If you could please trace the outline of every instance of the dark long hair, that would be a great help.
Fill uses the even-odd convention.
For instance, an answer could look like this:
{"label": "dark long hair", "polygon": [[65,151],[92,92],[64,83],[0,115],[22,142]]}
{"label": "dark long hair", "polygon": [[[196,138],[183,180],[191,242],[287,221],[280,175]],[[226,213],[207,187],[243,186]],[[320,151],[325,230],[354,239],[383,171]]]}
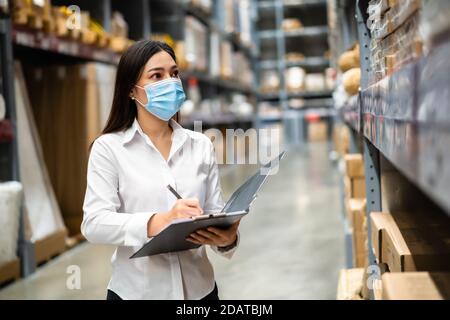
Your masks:
{"label": "dark long hair", "polygon": [[142,40],[137,42],[127,49],[122,56],[118,65],[115,83],[114,95],[111,110],[106,125],[101,134],[117,132],[129,128],[132,124],[137,114],[136,104],[130,97],[130,93],[136,83],[142,74],[144,66],[153,55],[159,52],[164,51],[168,53],[176,61],[176,57],[173,49],[165,43],[160,41]]}

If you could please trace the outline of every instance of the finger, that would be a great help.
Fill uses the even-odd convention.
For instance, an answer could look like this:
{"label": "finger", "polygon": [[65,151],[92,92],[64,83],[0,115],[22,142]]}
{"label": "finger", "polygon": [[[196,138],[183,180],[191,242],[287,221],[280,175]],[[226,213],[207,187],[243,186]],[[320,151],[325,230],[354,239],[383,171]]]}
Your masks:
{"label": "finger", "polygon": [[197,230],[197,232],[196,233],[210,240],[215,241],[220,240],[222,239],[215,234],[204,230]]}
{"label": "finger", "polygon": [[189,206],[190,207],[195,207],[201,209],[199,200],[196,198],[188,198],[183,201],[185,205]]}
{"label": "finger", "polygon": [[189,236],[191,237],[195,240],[201,243],[202,244],[211,244],[212,242],[212,241],[198,234],[194,233]]}
{"label": "finger", "polygon": [[226,237],[227,233],[227,231],[225,230],[213,227],[207,227],[209,228],[205,229],[211,233],[212,233],[218,237],[222,238]]}
{"label": "finger", "polygon": [[202,245],[201,244],[201,243],[194,239],[195,238],[189,237],[185,239],[187,240],[186,241],[196,244]]}
{"label": "finger", "polygon": [[181,209],[182,214],[183,213],[190,216],[196,216],[201,214],[201,211],[199,210],[197,210],[191,207],[187,207],[187,206]]}

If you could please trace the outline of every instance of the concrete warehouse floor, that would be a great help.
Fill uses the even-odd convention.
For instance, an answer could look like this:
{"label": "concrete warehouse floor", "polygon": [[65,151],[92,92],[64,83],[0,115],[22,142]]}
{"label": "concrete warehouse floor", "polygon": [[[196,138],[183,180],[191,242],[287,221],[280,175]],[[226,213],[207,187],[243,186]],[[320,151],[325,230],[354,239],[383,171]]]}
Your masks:
{"label": "concrete warehouse floor", "polygon": [[[208,254],[215,268],[215,273],[221,299],[335,299],[339,268],[345,267],[344,234],[341,218],[337,170],[333,166],[328,157],[328,144],[316,143],[307,145],[303,151],[291,149],[283,161],[279,173],[271,177],[260,193],[249,214],[242,220],[240,228],[241,244],[232,260],[224,259],[209,250]],[[110,263],[113,247],[84,243],[49,262],[38,269],[36,273],[26,279],[18,281],[0,290],[0,299],[104,299],[111,270]],[[255,173],[256,167],[239,165],[222,171],[222,184],[225,200],[246,176]],[[78,265],[81,271],[81,289],[69,290],[66,285],[68,277],[67,268],[71,265]]]}

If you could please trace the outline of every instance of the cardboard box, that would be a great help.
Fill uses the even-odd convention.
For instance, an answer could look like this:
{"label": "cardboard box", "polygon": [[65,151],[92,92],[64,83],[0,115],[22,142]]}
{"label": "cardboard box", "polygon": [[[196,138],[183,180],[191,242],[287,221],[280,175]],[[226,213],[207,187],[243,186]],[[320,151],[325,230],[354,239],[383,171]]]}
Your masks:
{"label": "cardboard box", "polygon": [[320,142],[327,141],[328,137],[328,127],[326,122],[324,121],[319,121],[317,122],[312,122],[308,124],[308,137],[310,142]]}
{"label": "cardboard box", "polygon": [[408,229],[402,229],[391,227],[382,232],[381,248],[382,250],[382,261],[388,265],[391,272],[422,271],[445,271],[450,270],[450,237],[448,229],[439,227],[420,228]]}
{"label": "cardboard box", "polygon": [[335,124],[333,127],[333,139],[334,147],[337,153],[342,157],[349,152],[350,140],[350,133],[349,128],[345,125],[339,124]]}
{"label": "cardboard box", "polygon": [[355,268],[351,269],[344,269],[340,270],[338,283],[337,294],[337,300],[362,300],[361,294],[365,269],[363,268]]}
{"label": "cardboard box", "polygon": [[[408,271],[435,271],[450,270],[450,230],[447,217],[443,217],[438,214],[430,213],[413,213],[397,212],[392,215],[385,213],[383,218],[372,219],[372,243],[378,243],[378,255],[379,261],[387,263],[390,270],[395,272]],[[379,220],[384,218],[383,224],[380,228]]]}
{"label": "cardboard box", "polygon": [[347,176],[351,178],[356,178],[360,177],[360,178],[365,176],[364,170],[364,166],[363,155],[361,154],[346,154],[344,157],[346,173]]}
{"label": "cardboard box", "polygon": [[355,199],[353,198],[348,200],[347,205],[347,210],[348,217],[351,223],[351,225],[354,231],[361,232],[364,230],[367,230],[366,215],[366,199]]}
{"label": "cardboard box", "polygon": [[383,299],[382,296],[383,289],[382,288],[383,284],[381,279],[375,279],[373,283],[373,290],[374,300],[381,300]]}
{"label": "cardboard box", "polygon": [[392,212],[391,214],[394,220],[400,229],[406,228],[425,227],[431,227],[446,226],[450,231],[450,220],[448,217],[438,213],[432,212]]}
{"label": "cardboard box", "polygon": [[364,198],[366,197],[365,182],[365,177],[351,178],[345,175],[344,180],[344,185],[346,196],[349,198]]}
{"label": "cardboard box", "polygon": [[352,181],[350,177],[344,176],[343,181],[344,185],[344,189],[345,197],[348,199],[353,198],[352,183]]}
{"label": "cardboard box", "polygon": [[450,299],[450,273],[409,272],[404,273],[385,273],[382,277],[382,298],[386,300],[446,300]]}
{"label": "cardboard box", "polygon": [[358,255],[353,255],[353,266],[356,268],[366,268],[368,265],[368,255],[366,254],[356,254]]}
{"label": "cardboard box", "polygon": [[[102,105],[107,104],[102,97],[109,96],[111,87],[102,85],[111,73],[104,74],[104,65],[100,70],[100,65],[93,63],[63,66],[48,66],[40,68],[25,68],[25,76],[28,81],[27,86],[39,135],[42,145],[42,150],[52,186],[70,236],[80,234],[80,227],[83,216],[82,206],[86,188],[86,174],[90,143],[101,133],[102,124],[100,120],[103,113]],[[70,139],[70,144],[66,143]]]}
{"label": "cardboard box", "polygon": [[367,232],[359,232],[353,231],[352,235],[353,243],[353,249],[354,255],[367,255],[368,250]]}
{"label": "cardboard box", "polygon": [[374,254],[378,261],[378,262],[382,262],[382,253],[381,249],[382,231],[396,223],[395,222],[391,214],[383,212],[370,212],[371,228],[371,239],[372,247]]}
{"label": "cardboard box", "polygon": [[365,182],[365,178],[364,177],[362,178],[352,178],[352,187],[353,197],[356,198],[365,198],[366,196]]}

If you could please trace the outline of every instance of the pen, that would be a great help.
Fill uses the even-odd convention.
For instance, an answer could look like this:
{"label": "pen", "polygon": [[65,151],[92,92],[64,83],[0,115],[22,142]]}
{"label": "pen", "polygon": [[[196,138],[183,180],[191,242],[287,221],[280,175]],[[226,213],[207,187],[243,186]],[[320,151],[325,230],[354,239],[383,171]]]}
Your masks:
{"label": "pen", "polygon": [[169,184],[168,186],[167,184],[167,187],[177,199],[182,199],[182,198],[173,187]]}
{"label": "pen", "polygon": [[[167,187],[177,199],[182,199],[182,198],[173,187],[169,184],[168,186],[167,184]],[[193,219],[200,218],[203,216],[201,215],[196,217],[190,217]]]}

